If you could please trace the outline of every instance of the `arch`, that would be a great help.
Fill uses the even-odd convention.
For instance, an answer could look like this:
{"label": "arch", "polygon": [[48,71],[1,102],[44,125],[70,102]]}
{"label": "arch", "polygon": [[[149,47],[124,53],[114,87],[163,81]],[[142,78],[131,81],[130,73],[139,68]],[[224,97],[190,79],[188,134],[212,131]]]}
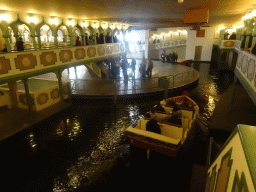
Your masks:
{"label": "arch", "polygon": [[54,28],[49,24],[44,21],[42,22],[37,25],[35,31],[36,29],[36,34],[39,35],[40,35],[40,31],[41,29],[44,25],[48,26],[51,30],[52,31],[54,32]]}

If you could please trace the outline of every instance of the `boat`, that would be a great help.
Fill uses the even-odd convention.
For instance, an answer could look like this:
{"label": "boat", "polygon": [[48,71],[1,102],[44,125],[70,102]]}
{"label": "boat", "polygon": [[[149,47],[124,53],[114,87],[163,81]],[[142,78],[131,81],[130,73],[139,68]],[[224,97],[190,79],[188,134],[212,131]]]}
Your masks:
{"label": "boat", "polygon": [[[175,157],[179,150],[186,140],[190,132],[199,113],[199,107],[192,99],[185,95],[170,98],[160,101],[158,106],[154,106],[156,110],[159,107],[164,109],[164,113],[159,111],[148,113],[152,116],[148,117],[144,117],[139,119],[135,127],[129,126],[126,130],[127,141],[128,141],[130,145],[142,148],[147,150],[149,156],[149,151],[153,150],[166,155]],[[161,131],[161,134],[146,130],[147,124],[153,116],[154,116]],[[169,119],[176,116],[181,121],[180,123],[167,121]]]}

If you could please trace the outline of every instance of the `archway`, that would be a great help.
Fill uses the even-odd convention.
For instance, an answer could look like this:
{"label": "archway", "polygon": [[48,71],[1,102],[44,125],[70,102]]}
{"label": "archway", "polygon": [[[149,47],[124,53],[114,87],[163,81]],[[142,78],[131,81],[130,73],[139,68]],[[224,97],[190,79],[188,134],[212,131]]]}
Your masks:
{"label": "archway", "polygon": [[57,28],[57,36],[58,42],[60,47],[64,47],[70,45],[70,35],[68,31],[68,28],[64,25],[63,24],[61,25]]}
{"label": "archway", "polygon": [[32,30],[30,26],[24,22],[18,19],[18,20],[10,24],[11,29],[13,30],[13,34],[15,38],[15,43],[13,40],[11,44],[11,49],[16,50],[17,50],[16,43],[17,42],[19,38],[23,38],[22,39],[24,43],[24,49],[26,50],[30,49],[35,48],[37,47],[34,34],[34,30],[32,33],[31,29]]}

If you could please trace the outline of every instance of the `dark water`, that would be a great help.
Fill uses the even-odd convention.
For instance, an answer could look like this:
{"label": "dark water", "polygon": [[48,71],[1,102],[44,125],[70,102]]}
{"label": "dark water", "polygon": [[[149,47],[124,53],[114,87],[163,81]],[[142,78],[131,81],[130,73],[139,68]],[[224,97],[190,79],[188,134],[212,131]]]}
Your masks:
{"label": "dark water", "polygon": [[[78,103],[74,102],[73,106],[67,111],[55,116],[32,128],[0,142],[1,158],[1,179],[1,188],[7,191],[90,191],[109,190],[114,191],[127,190],[135,190],[164,189],[169,188],[174,189],[178,187],[180,191],[189,191],[192,168],[193,164],[205,165],[208,146],[208,135],[197,127],[194,134],[188,141],[188,143],[180,153],[177,158],[168,157],[157,153],[151,152],[150,159],[146,160],[146,152],[140,149],[134,148],[128,145],[125,140],[125,129],[128,125],[133,124],[153,106],[156,102],[155,97],[143,99],[144,100],[119,103],[113,106],[111,102],[101,103],[103,102]],[[233,75],[228,73],[220,73],[210,69],[210,64],[199,64],[194,66],[200,73],[200,78],[198,86],[189,91],[189,96],[200,106],[200,113],[205,121],[209,121],[216,104],[220,100],[222,93],[233,83]]]}

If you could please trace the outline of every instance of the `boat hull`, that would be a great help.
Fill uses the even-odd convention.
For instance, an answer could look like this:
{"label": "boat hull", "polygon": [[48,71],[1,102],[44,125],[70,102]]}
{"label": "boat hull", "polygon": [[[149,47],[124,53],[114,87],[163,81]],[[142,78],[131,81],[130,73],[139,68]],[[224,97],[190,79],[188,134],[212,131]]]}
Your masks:
{"label": "boat hull", "polygon": [[176,157],[180,146],[178,148],[174,148],[167,146],[143,139],[137,136],[127,134],[127,141],[128,141],[130,145],[144,149],[148,149],[153,150],[155,151],[169,156]]}

